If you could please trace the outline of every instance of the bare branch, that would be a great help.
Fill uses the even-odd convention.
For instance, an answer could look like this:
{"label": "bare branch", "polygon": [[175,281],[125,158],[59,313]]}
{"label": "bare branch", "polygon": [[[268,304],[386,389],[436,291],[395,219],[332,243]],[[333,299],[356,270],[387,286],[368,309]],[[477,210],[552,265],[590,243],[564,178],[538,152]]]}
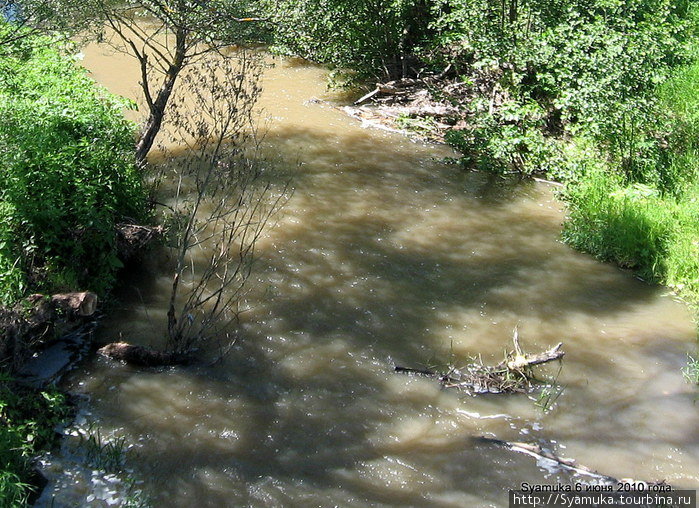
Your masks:
{"label": "bare branch", "polygon": [[185,353],[211,339],[221,343],[236,339],[232,327],[237,318],[247,282],[251,274],[255,246],[271,217],[285,201],[287,185],[279,189],[266,179],[260,164],[258,142],[253,109],[260,91],[259,82],[263,64],[260,57],[242,51],[229,58],[215,53],[204,56],[201,62],[182,74],[179,92],[174,95],[168,111],[171,134],[178,144],[187,146],[185,155],[171,158],[178,175],[174,207],[180,220],[173,247],[175,252],[175,268],[168,312],[168,347],[171,352]]}

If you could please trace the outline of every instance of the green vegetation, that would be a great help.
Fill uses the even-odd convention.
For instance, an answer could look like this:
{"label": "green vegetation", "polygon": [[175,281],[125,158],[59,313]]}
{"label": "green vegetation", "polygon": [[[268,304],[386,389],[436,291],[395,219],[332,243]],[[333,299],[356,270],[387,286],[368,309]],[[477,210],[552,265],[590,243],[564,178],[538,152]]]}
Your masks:
{"label": "green vegetation", "polygon": [[117,473],[122,471],[125,460],[126,444],[126,439],[123,437],[115,437],[111,439],[104,437],[98,428],[94,431],[94,425],[90,425],[87,429],[79,433],[79,445],[85,452],[87,462],[96,469],[111,473]]}
{"label": "green vegetation", "polygon": [[29,482],[33,474],[32,461],[37,454],[53,445],[57,438],[54,428],[66,420],[70,412],[63,395],[55,391],[48,390],[39,392],[14,385],[5,376],[0,381],[0,465],[0,507],[16,507],[24,504],[33,488]]}
{"label": "green vegetation", "polygon": [[[51,40],[24,33],[19,28],[0,23],[2,51],[0,58],[0,249],[0,304],[10,306],[29,291],[51,292],[90,289],[103,294],[114,283],[116,271],[120,266],[116,251],[116,223],[128,217],[135,220],[143,218],[145,199],[140,176],[134,163],[134,126],[124,119],[122,109],[130,105],[97,87],[73,61],[51,48]],[[55,443],[53,428],[67,417],[68,412],[63,395],[53,391],[36,391],[18,386],[10,379],[5,359],[0,357],[0,506],[23,506],[32,490],[32,458]],[[0,344],[2,355],[6,350],[5,344]]]}
{"label": "green vegetation", "polygon": [[124,217],[142,218],[144,198],[140,177],[134,165],[133,144],[134,127],[122,117],[122,109],[128,104],[94,85],[93,81],[69,59],[58,54],[44,39],[21,39],[0,62],[0,165],[3,169],[0,183],[0,301],[5,304],[15,301],[28,286],[42,290],[90,289],[102,293],[109,288],[120,265],[115,248],[115,224]]}
{"label": "green vegetation", "polygon": [[[34,16],[26,28],[0,23],[0,302],[10,306],[30,289],[47,292],[88,288],[103,294],[111,287],[120,264],[116,251],[115,224],[143,219],[145,197],[137,162],[143,162],[157,135],[181,71],[203,54],[233,41],[270,41],[277,50],[333,65],[350,82],[431,76],[432,97],[455,108],[445,139],[463,153],[463,166],[501,173],[542,174],[566,183],[562,195],[570,209],[563,236],[572,246],[639,272],[645,279],[674,286],[691,301],[699,302],[699,13],[696,0],[290,0],[183,2],[86,0],[78,2],[25,1],[22,11]],[[67,415],[60,395],[19,389],[6,378],[0,379],[0,502],[12,506],[27,502],[32,456],[53,442],[52,427]],[[123,119],[122,110],[133,105],[98,88],[74,62],[51,47],[51,41],[34,35],[45,26],[84,28],[96,22],[95,34],[103,35],[106,19],[116,39],[140,61],[143,77],[141,85],[149,117],[137,143],[134,126]],[[104,442],[99,434],[86,442],[100,466],[116,468],[122,460],[123,441]],[[417,132],[436,129],[435,118],[400,117],[397,124]],[[145,34],[135,23],[146,13],[161,25],[153,24],[154,34]],[[554,388],[544,391],[538,403],[548,409],[561,392]],[[246,117],[237,104],[228,103],[228,118],[239,121]],[[691,357],[685,375],[696,382],[698,362]],[[448,94],[436,84],[446,79],[461,95]],[[209,278],[229,260],[212,259]],[[170,329],[177,331],[172,295]],[[217,98],[235,87],[215,88]],[[192,301],[206,302],[195,289]],[[179,264],[184,267],[187,249],[185,245]],[[237,237],[231,236],[223,244],[229,248]],[[181,317],[193,315],[186,305]],[[223,212],[211,219],[222,222]]]}
{"label": "green vegetation", "polygon": [[636,157],[642,161],[633,163],[637,169],[631,173],[619,170],[624,161],[598,152],[594,159],[583,161],[586,169],[574,183],[568,185],[565,195],[571,214],[564,231],[564,238],[575,247],[627,267],[636,269],[644,278],[675,287],[691,301],[699,300],[699,158],[698,147],[699,117],[697,113],[699,105],[699,62],[680,69],[668,80],[654,91],[653,119],[643,123],[628,141],[637,148],[626,158]]}
{"label": "green vegetation", "polygon": [[699,359],[696,359],[688,354],[688,359],[687,366],[683,370],[683,374],[686,380],[692,384],[699,385]]}
{"label": "green vegetation", "polygon": [[123,498],[119,506],[126,508],[150,508],[152,505],[148,497],[141,488],[132,471],[126,471],[125,465],[131,451],[125,437],[115,436],[108,437],[103,435],[93,422],[85,428],[71,429],[68,434],[78,437],[77,447],[78,453],[83,455],[85,463],[92,469],[111,474],[116,475],[123,484]]}
{"label": "green vegetation", "polygon": [[410,75],[416,49],[426,38],[429,31],[430,12],[428,2],[421,0],[283,0],[268,3],[269,16],[274,20],[274,42],[278,51],[301,55],[317,62],[330,64],[341,70],[352,70],[354,80],[374,77],[393,79]]}

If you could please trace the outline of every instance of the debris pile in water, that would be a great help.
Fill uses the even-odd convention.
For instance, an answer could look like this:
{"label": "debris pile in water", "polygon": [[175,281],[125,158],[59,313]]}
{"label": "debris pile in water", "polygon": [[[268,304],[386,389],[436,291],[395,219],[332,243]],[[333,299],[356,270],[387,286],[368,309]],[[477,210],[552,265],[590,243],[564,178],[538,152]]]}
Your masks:
{"label": "debris pile in water", "polygon": [[505,359],[497,365],[493,366],[484,365],[480,357],[464,367],[458,368],[451,366],[444,372],[428,369],[415,369],[399,366],[394,367],[396,372],[422,375],[438,379],[441,385],[446,388],[455,388],[463,390],[470,394],[495,393],[527,393],[541,382],[536,378],[533,367],[548,362],[561,359],[565,353],[561,350],[562,342],[540,354],[526,354],[520,346],[518,332],[516,328],[513,336],[514,350],[507,353]]}

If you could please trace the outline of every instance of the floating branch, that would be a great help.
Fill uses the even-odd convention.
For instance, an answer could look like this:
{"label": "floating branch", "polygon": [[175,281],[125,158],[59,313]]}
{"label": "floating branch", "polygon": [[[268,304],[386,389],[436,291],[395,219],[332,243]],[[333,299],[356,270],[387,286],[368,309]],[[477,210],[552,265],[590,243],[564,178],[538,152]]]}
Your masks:
{"label": "floating branch", "polygon": [[498,367],[506,366],[508,370],[522,372],[530,368],[535,365],[541,364],[555,360],[561,359],[565,354],[561,349],[563,343],[558,343],[557,345],[542,353],[533,355],[525,354],[519,343],[518,329],[515,328],[513,335],[514,352],[508,354],[505,361],[498,365]]}

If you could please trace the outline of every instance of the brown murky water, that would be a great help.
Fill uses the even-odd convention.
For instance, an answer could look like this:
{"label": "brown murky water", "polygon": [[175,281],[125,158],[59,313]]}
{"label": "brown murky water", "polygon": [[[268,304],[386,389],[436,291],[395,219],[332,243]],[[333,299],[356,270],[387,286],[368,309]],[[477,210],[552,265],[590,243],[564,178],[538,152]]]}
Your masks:
{"label": "brown murky water", "polygon": [[[88,420],[94,421],[105,435],[124,436],[131,445],[130,463],[154,506],[361,506],[394,505],[474,507],[507,506],[507,490],[523,483],[570,481],[569,475],[547,469],[529,457],[478,443],[473,436],[542,443],[584,465],[613,476],[657,480],[692,489],[699,486],[699,415],[693,390],[679,374],[696,335],[688,311],[661,288],[650,287],[628,273],[575,252],[558,241],[564,212],[548,186],[467,173],[439,162],[448,149],[417,144],[390,133],[364,129],[328,104],[308,102],[312,97],[335,99],[326,89],[322,68],[279,60],[265,76],[263,106],[272,119],[266,146],[286,162],[279,171],[294,176],[295,193],[260,244],[255,286],[242,317],[243,337],[221,365],[152,372],[95,360],[71,380],[70,389],[90,396]],[[558,381],[566,388],[551,411],[545,412],[526,396],[468,396],[440,389],[434,381],[394,374],[392,365],[422,366],[436,357],[462,364],[479,353],[487,363],[498,363],[516,325],[527,349],[541,350],[562,340],[567,355]],[[161,258],[148,259],[120,295],[123,303],[103,325],[102,339],[152,343],[161,332],[171,274],[163,271]],[[134,96],[138,69],[123,57],[88,48],[85,63],[97,79],[117,93]],[[57,503],[107,506],[87,483],[76,475],[59,481],[53,493]]]}

